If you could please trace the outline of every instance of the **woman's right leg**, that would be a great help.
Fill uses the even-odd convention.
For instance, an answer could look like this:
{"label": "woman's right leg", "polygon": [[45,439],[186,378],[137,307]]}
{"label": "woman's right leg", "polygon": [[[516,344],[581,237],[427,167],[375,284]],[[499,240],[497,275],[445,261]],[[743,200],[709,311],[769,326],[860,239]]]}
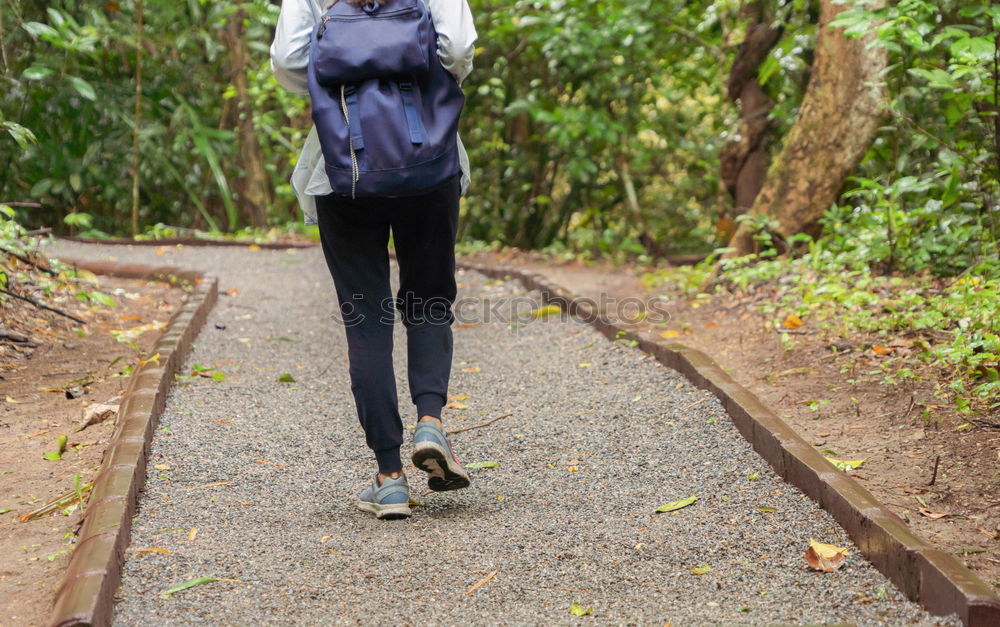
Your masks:
{"label": "woman's right leg", "polygon": [[366,436],[367,445],[375,452],[380,474],[388,475],[402,470],[399,450],[403,439],[392,357],[394,316],[391,293],[388,250],[389,222],[388,211],[374,200],[356,200],[330,195],[317,198],[319,227],[323,251],[335,285],[348,344],[349,368],[358,415]]}

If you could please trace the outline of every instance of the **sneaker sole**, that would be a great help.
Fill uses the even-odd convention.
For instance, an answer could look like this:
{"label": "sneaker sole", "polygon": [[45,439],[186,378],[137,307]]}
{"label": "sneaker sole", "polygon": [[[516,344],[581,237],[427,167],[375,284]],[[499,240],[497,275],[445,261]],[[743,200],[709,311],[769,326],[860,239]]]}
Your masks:
{"label": "sneaker sole", "polygon": [[356,507],[360,510],[375,514],[377,519],[394,520],[407,518],[411,517],[411,511],[408,504],[400,504],[378,505],[380,504],[364,501],[356,501]]}
{"label": "sneaker sole", "polygon": [[441,492],[462,489],[470,486],[470,480],[466,472],[454,462],[441,446],[433,442],[421,442],[413,452],[411,458],[415,466],[428,474],[428,487],[433,491]]}

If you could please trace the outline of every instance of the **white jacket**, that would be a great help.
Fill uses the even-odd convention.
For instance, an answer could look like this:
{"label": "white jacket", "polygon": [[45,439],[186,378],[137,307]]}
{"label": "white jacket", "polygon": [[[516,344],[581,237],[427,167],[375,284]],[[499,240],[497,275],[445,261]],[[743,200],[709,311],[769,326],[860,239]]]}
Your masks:
{"label": "white jacket", "polygon": [[[308,63],[311,34],[326,9],[334,3],[330,0],[283,0],[279,16],[274,40],[270,49],[271,65],[277,82],[294,93],[308,93],[306,68]],[[477,35],[467,0],[424,0],[437,32],[438,55],[444,68],[453,74],[461,85],[472,69]],[[308,224],[316,224],[316,206],[314,197],[332,193],[315,126],[308,135],[290,180]],[[469,159],[460,138],[458,142],[462,175],[462,194],[466,192],[470,184]]]}

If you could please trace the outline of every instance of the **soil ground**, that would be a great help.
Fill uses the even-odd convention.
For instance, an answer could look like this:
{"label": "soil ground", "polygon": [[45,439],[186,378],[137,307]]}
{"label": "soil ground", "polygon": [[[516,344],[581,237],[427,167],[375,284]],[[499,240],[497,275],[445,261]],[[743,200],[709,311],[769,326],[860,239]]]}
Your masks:
{"label": "soil ground", "polygon": [[[676,340],[706,353],[827,456],[845,460],[866,460],[851,475],[905,520],[920,535],[941,549],[956,553],[968,567],[995,590],[1000,590],[1000,416],[971,416],[959,414],[934,395],[934,372],[924,372],[922,380],[891,386],[880,384],[880,376],[868,374],[882,358],[870,349],[872,345],[886,345],[896,351],[907,351],[905,338],[889,339],[872,337],[832,338],[806,324],[792,337],[796,345],[788,350],[769,323],[773,316],[757,313],[757,307],[774,293],[767,291],[745,298],[718,296],[696,308],[677,294],[665,294],[669,321],[660,324],[638,323],[658,332],[674,330],[682,335]],[[638,299],[645,302],[661,293],[647,291],[640,280],[644,269],[576,261],[561,263],[524,251],[470,254],[468,261],[518,267],[543,274],[552,281],[582,296]],[[833,342],[841,347],[839,356],[829,349]]]}
{"label": "soil ground", "polygon": [[[159,328],[183,299],[183,292],[160,283],[99,277],[97,286],[88,286],[111,296],[118,306],[92,308],[69,295],[57,298],[64,302],[51,303],[87,321],[86,326],[11,299],[0,303],[4,328],[29,337],[32,344],[0,340],[0,509],[0,588],[0,625],[44,625],[63,571],[68,562],[81,516],[75,508],[24,522],[18,519],[73,489],[77,473],[83,486],[94,480],[114,426],[113,418],[76,431],[87,407],[114,399],[124,391],[129,376],[118,376],[147,352],[160,334]],[[137,351],[114,337],[111,330],[126,330],[151,324],[136,340]],[[43,456],[56,450],[58,436],[68,435],[68,446],[60,461],[45,460]],[[77,335],[76,328],[86,329],[83,335]]]}

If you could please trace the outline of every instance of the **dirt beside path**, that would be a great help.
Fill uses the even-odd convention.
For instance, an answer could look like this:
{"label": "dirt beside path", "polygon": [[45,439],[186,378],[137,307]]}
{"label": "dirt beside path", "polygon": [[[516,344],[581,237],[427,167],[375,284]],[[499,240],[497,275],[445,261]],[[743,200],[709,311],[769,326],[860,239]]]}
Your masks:
{"label": "dirt beside path", "polygon": [[[660,324],[635,323],[658,332],[675,332],[677,340],[710,355],[734,378],[758,396],[826,456],[848,461],[865,460],[851,475],[910,524],[915,531],[940,548],[956,554],[984,581],[1000,591],[1000,416],[984,417],[981,423],[958,413],[933,395],[935,381],[926,378],[892,386],[880,384],[881,375],[871,374],[881,358],[871,347],[888,343],[893,351],[907,350],[904,340],[880,337],[830,338],[807,325],[790,335],[795,345],[788,347],[769,324],[775,314],[764,316],[756,309],[768,296],[740,300],[720,296],[694,307],[687,299],[667,294],[667,300],[655,303],[670,319]],[[539,273],[573,292],[600,300],[602,293],[620,303],[624,299],[647,304],[660,293],[647,291],[641,281],[642,269],[604,264],[557,263],[533,253],[519,252],[480,253],[466,257],[469,261],[516,267]],[[838,343],[839,355],[829,349]]]}
{"label": "dirt beside path", "polygon": [[[114,426],[114,412],[95,416],[95,424],[77,431],[88,407],[108,403],[115,406],[128,381],[128,372],[155,342],[161,327],[184,297],[181,291],[160,283],[99,277],[89,288],[107,294],[117,305],[88,307],[79,302],[61,304],[88,323],[83,326],[59,316],[30,309],[9,300],[3,308],[5,326],[31,331],[30,342],[0,342],[0,513],[0,626],[45,625],[52,599],[70,555],[81,518],[76,504],[58,507],[51,513],[23,523],[20,518],[73,489],[76,475],[83,490],[95,477]],[[59,460],[48,460],[43,457],[57,451],[59,436],[67,436],[66,449]],[[122,331],[135,337],[135,349],[115,338],[114,331]]]}

